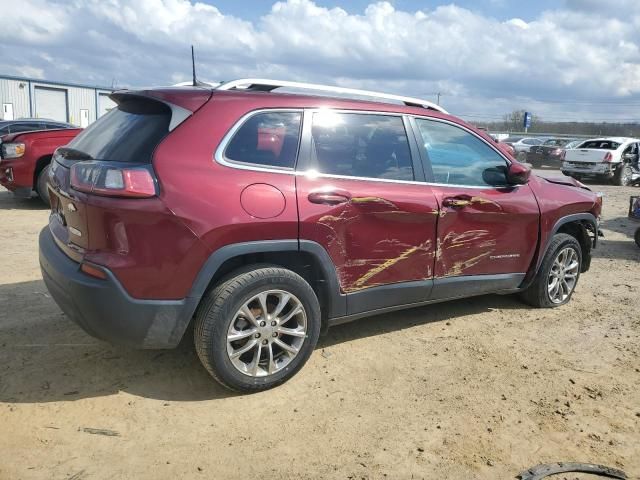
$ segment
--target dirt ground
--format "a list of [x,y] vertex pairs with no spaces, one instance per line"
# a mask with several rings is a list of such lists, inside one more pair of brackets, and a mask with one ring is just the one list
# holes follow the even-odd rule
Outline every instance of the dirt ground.
[[37,201],[14,200],[4,189],[0,194],[0,479],[121,479],[196,478],[371,479],[386,478],[507,479],[535,464],[554,461],[575,461],[601,463],[625,470],[630,478],[640,478],[640,249],[632,242],[633,223],[626,218],[629,194],[640,194],[640,188],[592,187],[606,192],[603,225],[606,237],[596,251],[591,271],[583,275],[571,303],[555,310],[530,309],[511,296],[487,296],[374,317],[331,329],[301,372],[290,382],[272,391],[248,396],[231,394],[211,381],[188,344],[174,351],[133,351],[96,341],[64,317],[47,293],[38,268],[37,237],[49,214]]

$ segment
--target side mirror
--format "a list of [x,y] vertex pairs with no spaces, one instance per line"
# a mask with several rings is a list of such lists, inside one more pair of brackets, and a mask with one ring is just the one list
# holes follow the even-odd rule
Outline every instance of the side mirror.
[[510,164],[508,168],[507,175],[507,181],[512,185],[523,185],[528,183],[531,172],[530,168],[520,163],[515,162]]

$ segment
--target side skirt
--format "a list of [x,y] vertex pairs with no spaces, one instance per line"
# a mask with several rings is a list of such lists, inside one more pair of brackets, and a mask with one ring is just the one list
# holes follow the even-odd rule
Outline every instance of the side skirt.
[[328,322],[330,326],[338,325],[362,318],[451,300],[471,297],[486,294],[505,294],[517,292],[525,276],[524,272],[511,274],[481,275],[437,278],[433,280],[418,282],[407,282],[370,288],[360,292],[351,293],[347,295],[347,304],[348,314],[341,317],[330,318]]

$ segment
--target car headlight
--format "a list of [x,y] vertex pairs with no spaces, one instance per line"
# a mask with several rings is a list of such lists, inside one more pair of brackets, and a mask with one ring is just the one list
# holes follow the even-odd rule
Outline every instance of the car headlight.
[[3,143],[1,147],[2,151],[2,158],[7,159],[23,157],[26,148],[24,143]]

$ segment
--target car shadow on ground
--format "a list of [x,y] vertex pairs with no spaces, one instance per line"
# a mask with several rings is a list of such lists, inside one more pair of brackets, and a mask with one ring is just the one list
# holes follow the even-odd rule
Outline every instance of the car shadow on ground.
[[34,196],[30,198],[23,198],[17,197],[12,193],[0,187],[0,210],[45,210],[50,209],[38,197]]
[[[42,280],[0,286],[0,305],[9,306],[0,310],[0,403],[32,403],[68,401],[115,394],[122,391],[132,395],[164,401],[199,401],[225,398],[237,395],[218,385],[201,365],[194,351],[191,336],[187,335],[180,346],[173,350],[138,350],[113,346],[90,337],[63,315],[48,294]],[[419,325],[456,319],[463,320],[464,316],[486,312],[494,308],[507,309],[527,308],[512,297],[492,295],[412,309],[363,319],[331,328],[328,334],[320,339],[318,349],[358,339],[411,328]]]

